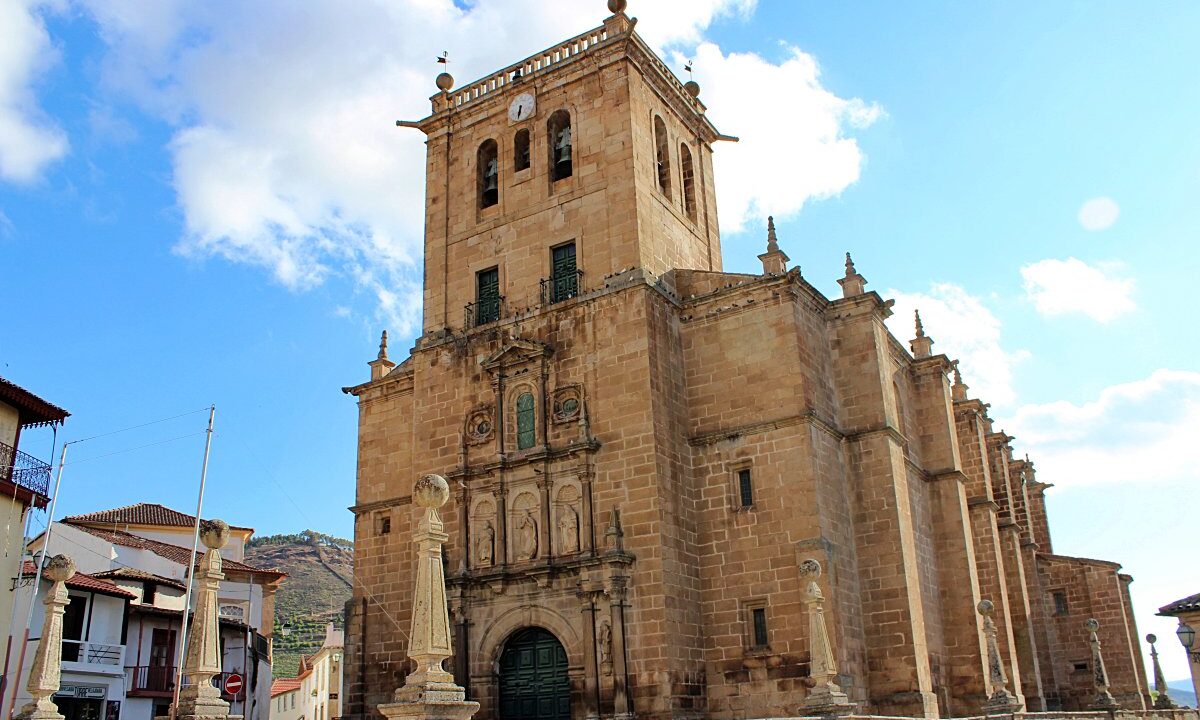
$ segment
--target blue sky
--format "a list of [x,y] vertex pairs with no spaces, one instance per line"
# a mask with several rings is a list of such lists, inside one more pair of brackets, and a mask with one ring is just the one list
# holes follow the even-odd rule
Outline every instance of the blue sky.
[[[917,305],[937,350],[962,359],[967,381],[1048,481],[1056,552],[1119,560],[1131,574],[1141,630],[1166,638],[1163,657],[1170,679],[1187,675],[1170,622],[1152,617],[1153,607],[1200,590],[1184,568],[1200,495],[1200,376],[1195,365],[1200,345],[1188,289],[1200,262],[1200,44],[1200,5],[1175,2],[872,3],[632,0],[640,31],[678,68],[691,57],[714,123],[744,142],[717,147],[725,268],[755,271],[767,212],[776,215],[781,245],[814,284],[832,297],[847,249],[873,288],[898,301],[893,331],[908,339]],[[381,329],[391,328],[394,358],[411,344],[419,283],[423,145],[391,121],[425,115],[438,52],[448,49],[457,79],[470,80],[601,22],[602,1],[557,2],[406,0],[385,4],[159,3],[5,0],[0,7],[0,162],[0,259],[9,306],[0,373],[73,412],[59,439],[78,439],[218,405],[206,512],[269,533],[313,529],[350,536],[357,409],[339,387],[363,381]],[[149,500],[188,510],[194,506],[205,414],[198,413],[71,446],[60,515]],[[51,434],[26,434],[22,449],[49,460]]]

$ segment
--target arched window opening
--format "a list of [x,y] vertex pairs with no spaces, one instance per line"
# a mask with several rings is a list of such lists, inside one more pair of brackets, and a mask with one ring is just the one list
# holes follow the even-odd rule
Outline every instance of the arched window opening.
[[669,153],[666,128],[664,122],[660,116],[655,116],[654,123],[656,170],[659,191],[666,195],[670,196],[670,176]]
[[521,129],[514,135],[514,171],[520,171],[529,169],[530,165],[530,134],[528,129]]
[[498,185],[499,166],[498,161],[498,147],[495,140],[489,139],[479,146],[477,163],[478,169],[479,205],[481,209],[497,205],[499,196]]
[[517,427],[517,446],[520,451],[534,447],[535,442],[535,430],[536,424],[535,420],[534,399],[532,393],[523,393],[518,397],[516,405]]
[[680,150],[684,207],[686,215],[694,222],[696,218],[695,185],[693,164],[691,152],[686,143],[680,143]]
[[548,133],[550,152],[550,167],[552,181],[557,181],[572,176],[573,172],[572,139],[572,131],[569,113],[565,110],[558,110],[551,115],[548,121]]

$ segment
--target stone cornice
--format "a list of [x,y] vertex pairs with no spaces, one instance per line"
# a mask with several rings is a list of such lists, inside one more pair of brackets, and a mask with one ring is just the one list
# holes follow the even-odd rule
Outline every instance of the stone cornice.
[[347,509],[356,515],[356,516],[373,510],[394,507],[409,505],[412,503],[411,495],[404,495],[366,503],[357,504]]
[[694,447],[701,447],[715,444],[720,441],[733,439],[747,435],[752,435],[801,424],[810,424],[836,439],[840,440],[843,436],[830,421],[819,418],[814,412],[810,411],[805,413],[789,416],[782,418],[746,424],[741,426],[698,434],[687,438],[688,444]]
[[526,465],[569,457],[578,453],[594,454],[601,448],[600,442],[594,438],[574,441],[564,446],[534,449],[515,457],[504,456],[487,462],[458,467],[445,473],[446,479],[458,479],[470,476],[487,474],[499,470],[507,470]]
[[870,291],[862,294],[850,297],[831,300],[826,311],[827,317],[831,324],[839,324],[851,322],[865,315],[875,316],[881,323],[892,314],[891,308],[893,301],[885,301],[876,291]]

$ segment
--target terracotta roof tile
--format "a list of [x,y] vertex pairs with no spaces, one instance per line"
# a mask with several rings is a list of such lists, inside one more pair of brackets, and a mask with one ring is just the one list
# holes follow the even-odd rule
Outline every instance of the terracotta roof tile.
[[115,578],[147,581],[151,581],[161,585],[165,585],[181,589],[186,589],[186,584],[178,580],[158,575],[138,569],[125,567],[91,574],[96,578],[109,579]]
[[1200,611],[1200,593],[1198,593],[1173,602],[1159,609],[1158,615],[1164,615],[1171,616],[1188,612]]
[[294,691],[299,689],[302,682],[302,678],[275,678],[272,683],[270,693],[272,698],[284,693]]
[[[136,595],[116,585],[110,581],[97,578],[85,573],[77,572],[65,582],[67,587],[132,599],[136,599]],[[31,561],[23,561],[22,575],[26,577],[36,577],[37,569]]]
[[[114,544],[149,551],[186,567],[191,553],[190,549],[168,543],[148,539],[122,531],[99,528],[77,524],[67,519],[62,521],[81,531],[94,535]],[[223,568],[228,570],[269,575],[277,577],[286,577],[286,573],[252,566],[234,560],[224,559]],[[203,555],[196,553],[193,562],[198,565]]]
[[[137,503],[137,504],[68,517],[63,519],[68,522],[83,524],[142,525],[156,525],[174,527],[194,527],[196,517],[156,503]],[[235,530],[252,530],[249,528],[230,526]]]

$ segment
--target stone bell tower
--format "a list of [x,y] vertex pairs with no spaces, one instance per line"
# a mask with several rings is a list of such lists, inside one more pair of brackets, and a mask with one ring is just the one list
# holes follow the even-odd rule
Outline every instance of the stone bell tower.
[[713,141],[724,139],[707,119],[696,82],[681,83],[633,31],[636,20],[624,14],[625,1],[612,0],[603,25],[456,89],[449,74],[439,76],[431,114],[423,120],[398,124],[419,129],[427,135],[424,331],[430,333],[488,323],[505,307],[520,308],[576,293],[579,286],[630,268],[642,268],[656,276],[676,267],[719,271],[721,262],[711,158]]

